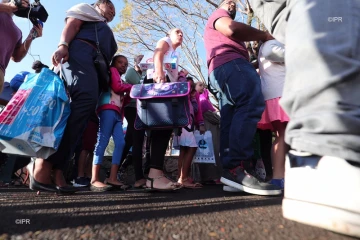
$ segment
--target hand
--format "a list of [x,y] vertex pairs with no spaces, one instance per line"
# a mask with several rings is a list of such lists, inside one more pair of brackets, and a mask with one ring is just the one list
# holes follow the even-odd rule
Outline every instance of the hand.
[[21,2],[21,6],[25,8],[29,7],[30,3],[29,5],[29,0],[22,0]]
[[165,83],[166,81],[165,75],[163,71],[158,71],[156,69],[153,77],[154,82],[157,83]]
[[205,134],[206,130],[206,129],[204,125],[200,125],[199,128],[199,130],[201,135]]
[[34,32],[36,32],[36,38],[42,37],[42,35],[43,27],[39,24],[37,25],[33,25],[32,31],[31,29],[29,36],[30,35],[34,40]]
[[268,32],[266,32],[266,36],[264,41],[272,40],[275,38]]
[[[65,45],[60,45],[58,49],[56,50],[52,56],[52,63],[55,67],[56,66],[60,63],[64,63],[68,61],[69,56],[68,47],[64,46]],[[62,62],[60,61],[63,60]]]
[[136,71],[141,71],[141,68],[137,65],[135,65],[134,68]]
[[10,7],[10,9],[6,10],[6,12],[11,13],[13,13],[17,11],[18,9],[18,8],[15,1],[13,0],[5,3],[4,4]]
[[[17,2],[20,0],[14,1],[16,0],[11,0],[13,1],[9,1],[8,3],[5,3],[12,8],[12,12],[16,12],[18,10],[18,6]],[[27,0],[22,0],[20,1],[21,3],[21,7],[25,8],[29,7],[29,1]]]

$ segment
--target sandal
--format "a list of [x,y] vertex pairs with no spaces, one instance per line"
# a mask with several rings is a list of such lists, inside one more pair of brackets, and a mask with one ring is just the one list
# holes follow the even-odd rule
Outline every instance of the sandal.
[[181,188],[181,184],[179,187],[178,183],[173,182],[169,182],[167,185],[167,188],[154,188],[153,183],[154,185],[154,181],[165,177],[166,178],[164,175],[160,175],[160,176],[153,178],[147,177],[146,179],[150,181],[151,182],[151,186],[149,187],[145,185],[145,190],[151,192],[157,192],[155,191],[162,192],[173,192],[180,189]]
[[199,183],[194,183],[187,178],[183,179],[179,179],[178,182],[179,183],[185,188],[192,189],[198,189],[203,187],[203,185]]
[[29,178],[29,173],[26,168],[27,167],[25,167],[18,169],[14,174],[19,178],[15,180],[14,181],[14,185],[17,186],[26,185],[24,186],[29,186],[30,179]]

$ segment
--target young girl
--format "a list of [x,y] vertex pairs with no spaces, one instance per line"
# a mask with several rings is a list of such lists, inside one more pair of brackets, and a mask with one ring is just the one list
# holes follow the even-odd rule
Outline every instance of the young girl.
[[197,82],[195,88],[199,95],[199,99],[201,107],[202,115],[204,119],[204,123],[206,130],[211,132],[214,150],[216,165],[210,164],[197,164],[200,174],[203,184],[212,184],[216,183],[220,179],[222,172],[222,164],[220,160],[219,149],[220,151],[220,116],[216,113],[216,109],[213,106],[210,100],[209,95],[209,91],[205,87],[203,82]]
[[[180,151],[178,163],[179,178],[178,181],[183,187],[188,188],[200,188],[203,186],[199,183],[193,183],[189,178],[190,167],[198,146],[193,131],[190,132],[183,127],[181,134],[179,138]],[[190,96],[191,100],[191,112],[194,117],[194,125],[198,127],[201,134],[205,133],[204,121],[203,120],[200,102],[199,99],[199,95],[195,89],[195,85],[191,77],[187,77],[186,80],[190,82],[191,88]],[[182,77],[181,75],[187,75],[187,71],[185,71],[178,74]],[[180,76],[178,81],[181,81]],[[192,128],[190,125],[188,127]]]
[[261,119],[258,124],[258,128],[264,130],[269,129],[275,133],[275,141],[273,142],[271,156],[273,164],[273,178],[269,183],[279,186],[283,189],[284,187],[285,159],[285,155],[287,151],[287,146],[284,140],[285,130],[289,118],[279,105],[279,101],[282,95],[283,87],[285,79],[285,71],[284,58],[285,52],[284,45],[274,39],[266,42],[260,47],[259,54],[259,73],[261,77],[262,90],[264,97],[266,106]]
[[[110,90],[107,92],[103,92],[100,97],[97,110],[100,122],[97,142],[94,154],[93,163],[91,185],[90,190],[99,192],[108,191],[114,188],[120,189],[124,189],[127,187],[117,180],[117,174],[125,142],[123,132],[122,121],[124,98],[124,93],[130,91],[132,85],[122,83],[120,76],[125,73],[128,66],[127,58],[121,55],[117,55],[113,57],[110,70],[111,70],[111,77]],[[100,181],[99,173],[105,150],[112,134],[115,145],[115,147],[112,158],[112,164],[109,178],[105,180],[105,184]]]
[[[150,150],[149,173],[147,178],[146,187],[147,190],[156,191],[173,191],[179,189],[180,184],[165,177],[163,170],[164,158],[166,151],[172,132],[172,130],[165,129],[163,130],[151,130]],[[174,53],[179,46],[181,46],[183,39],[183,34],[181,30],[176,28],[170,30],[167,36],[158,41],[154,53],[154,72],[153,81],[156,83],[163,83],[167,81],[167,76],[171,82],[176,82],[178,78],[178,59],[175,69],[166,69],[166,76],[165,76],[163,64],[164,62],[164,55],[168,52]]]

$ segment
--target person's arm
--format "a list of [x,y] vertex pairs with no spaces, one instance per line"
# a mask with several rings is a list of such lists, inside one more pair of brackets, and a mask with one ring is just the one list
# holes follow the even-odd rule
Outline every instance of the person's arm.
[[75,37],[80,30],[83,23],[83,21],[78,19],[72,18],[67,18],[65,27],[64,28],[61,35],[60,42],[58,46],[58,48],[55,52],[52,57],[52,62],[54,66],[56,66],[60,63],[62,59],[64,63],[68,61],[69,55],[68,49],[69,45],[71,42]]
[[131,84],[126,84],[122,83],[121,77],[119,73],[116,68],[112,67],[110,68],[111,74],[111,82],[110,86],[113,91],[118,94],[130,91],[132,86]]
[[233,20],[229,17],[224,16],[216,20],[214,24],[215,29],[227,37],[238,41],[265,41],[269,40],[274,39],[269,33],[261,31],[257,29],[243,23],[237,22]]
[[163,67],[164,56],[167,51],[169,50],[169,46],[167,42],[165,41],[159,41],[154,52],[154,58],[153,56],[155,68],[154,78],[154,82],[159,83],[164,83],[167,81],[166,80]]
[[[0,3],[0,12],[10,13],[10,14],[15,12],[19,9],[18,8],[15,4],[12,3],[14,2],[9,2],[7,3]],[[27,0],[22,0],[22,7],[29,7],[29,1]]]
[[285,60],[285,49],[284,45],[280,43],[275,41],[271,41],[271,42],[264,43],[264,45],[261,50],[262,50],[262,55],[263,57],[271,62],[278,63],[283,63]]
[[20,62],[26,55],[28,51],[33,40],[34,40],[33,35],[34,31],[37,32],[37,38],[42,36],[42,26],[40,25],[36,26],[34,25],[32,30],[31,30],[29,34],[23,43],[22,44],[20,40],[17,44],[12,55],[12,60],[15,62]]
[[142,75],[142,71],[140,67],[136,64],[134,67],[134,70],[141,75]]

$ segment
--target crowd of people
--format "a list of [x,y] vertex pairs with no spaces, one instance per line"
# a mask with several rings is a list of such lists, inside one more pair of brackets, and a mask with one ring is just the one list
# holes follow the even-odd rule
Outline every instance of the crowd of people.
[[[223,184],[223,191],[241,191],[259,195],[279,195],[284,192],[283,213],[286,218],[360,237],[360,192],[360,173],[359,134],[360,124],[357,88],[360,82],[359,37],[359,1],[294,0],[290,1],[282,0],[277,1],[249,0],[253,10],[268,30],[264,32],[235,20],[237,9],[236,1],[222,0],[205,25],[204,39],[210,89],[206,89],[203,82],[196,82],[185,69],[179,71],[177,57],[176,68],[164,69],[164,56],[168,53],[174,53],[182,44],[184,37],[181,29],[175,27],[157,42],[153,56],[154,64],[153,77],[144,79],[143,83],[190,82],[191,89],[189,97],[195,128],[203,135],[208,129],[212,134],[216,165],[198,165],[205,178]],[[79,142],[83,143],[78,166],[78,182],[90,187],[92,191],[126,190],[130,187],[118,179],[117,174],[120,166],[132,147],[132,160],[136,177],[135,187],[151,191],[176,191],[182,188],[202,188],[202,184],[193,180],[190,173],[192,160],[198,147],[193,131],[182,129],[178,142],[180,149],[177,180],[169,179],[164,172],[165,153],[172,134],[172,129],[153,129],[148,137],[144,130],[135,130],[136,104],[128,95],[132,85],[141,83],[143,73],[138,64],[142,56],[135,59],[134,67],[128,68],[128,60],[125,56],[117,54],[117,45],[112,31],[108,24],[115,17],[115,9],[111,0],[98,0],[94,5],[78,4],[67,11],[66,22],[58,47],[51,58],[54,66],[67,62],[68,66],[64,70],[71,79],[66,79],[71,102],[71,113],[58,151],[47,159],[36,159],[27,166],[30,181],[29,186],[32,190],[58,192],[64,194],[75,193],[78,189],[68,184],[64,177],[64,170]],[[16,7],[4,0],[0,9],[0,32],[7,35],[6,41],[0,45],[1,52],[0,89],[4,80],[5,69],[11,57],[18,62],[23,58],[33,38],[31,33],[24,43],[21,43],[21,33],[12,21],[12,12],[16,11]],[[256,171],[254,161],[254,137],[258,130],[269,130],[273,132],[270,152],[272,163],[271,176],[264,182]],[[99,173],[105,150],[112,135],[115,145],[110,173],[105,182],[100,179]],[[100,78],[94,62],[100,50],[112,73],[109,84]],[[259,41],[258,67],[251,63],[248,51],[245,45],[247,41]],[[147,160],[148,170],[143,172],[143,147],[145,138],[150,153]],[[215,94],[219,102],[219,114],[213,106],[209,96],[209,91]],[[343,16],[342,23],[328,21],[329,16]],[[84,167],[89,160],[92,165],[91,177]],[[123,133],[123,117],[129,124],[125,137]],[[41,27],[36,26],[30,31],[35,31],[41,36]],[[23,5],[27,5],[29,1],[23,0]]]

